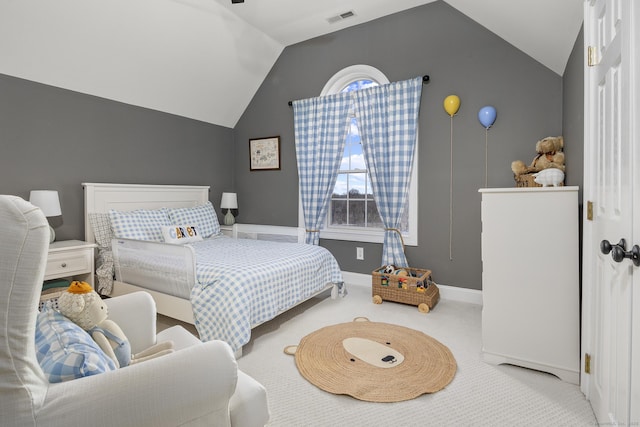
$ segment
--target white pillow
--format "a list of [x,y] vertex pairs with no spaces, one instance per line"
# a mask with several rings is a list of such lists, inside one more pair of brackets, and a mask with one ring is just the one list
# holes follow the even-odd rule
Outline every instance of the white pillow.
[[109,210],[109,215],[113,232],[117,238],[122,238],[161,242],[163,241],[162,226],[172,225],[166,208],[159,209],[142,209],[131,211],[123,211]]
[[169,226],[163,226],[162,231],[164,238],[165,243],[178,244],[183,244],[203,240],[203,237],[200,235],[197,227],[192,225],[188,226],[180,226],[173,225]]

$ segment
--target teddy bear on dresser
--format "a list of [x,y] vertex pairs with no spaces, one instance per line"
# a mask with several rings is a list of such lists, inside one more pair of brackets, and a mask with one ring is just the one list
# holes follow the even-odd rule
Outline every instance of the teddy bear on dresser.
[[58,305],[60,313],[89,333],[106,355],[114,361],[117,367],[123,367],[173,352],[173,342],[169,341],[156,344],[139,353],[132,355],[130,343],[122,330],[117,323],[112,320],[108,319],[108,312],[106,304],[87,282],[73,281],[67,290],[58,299]]
[[530,165],[528,166],[521,160],[512,161],[511,168],[515,176],[517,177],[523,174],[538,172],[550,168],[555,168],[565,172],[565,159],[563,151],[564,142],[562,136],[548,137],[541,140],[536,143],[536,150],[537,154]]

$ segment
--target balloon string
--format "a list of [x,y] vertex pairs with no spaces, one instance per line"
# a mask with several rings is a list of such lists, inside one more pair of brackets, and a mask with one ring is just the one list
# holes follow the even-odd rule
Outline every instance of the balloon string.
[[450,144],[450,195],[449,220],[450,224],[449,237],[449,250],[450,260],[452,260],[452,233],[453,229],[452,225],[453,219],[453,116],[451,116],[450,135],[451,135]]
[[488,128],[486,128],[485,131],[485,188],[489,187],[488,186]]

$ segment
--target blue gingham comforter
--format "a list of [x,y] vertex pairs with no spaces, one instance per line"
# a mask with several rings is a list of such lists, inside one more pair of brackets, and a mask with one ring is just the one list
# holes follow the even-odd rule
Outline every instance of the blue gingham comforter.
[[280,313],[307,299],[330,283],[339,283],[343,280],[338,263],[327,249],[312,245],[229,238],[223,236],[192,244],[196,253],[196,268],[197,284],[192,288],[191,297],[196,327],[203,341],[218,339],[225,341],[236,351],[249,341],[252,327],[271,319]]

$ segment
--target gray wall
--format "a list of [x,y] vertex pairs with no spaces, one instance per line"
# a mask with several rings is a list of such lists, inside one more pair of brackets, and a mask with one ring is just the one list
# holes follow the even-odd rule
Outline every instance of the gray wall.
[[567,184],[580,186],[579,195],[579,214],[580,240],[579,249],[580,255],[579,259],[581,264],[582,259],[583,199],[584,153],[584,67],[585,63],[584,54],[584,30],[581,29],[573,48],[563,76],[563,130],[565,138],[565,147],[567,178]]
[[584,35],[581,29],[569,58],[563,77],[563,119],[562,123],[565,140],[565,149],[567,177],[567,184],[580,186],[579,196],[582,201],[582,191],[584,164],[584,60]]
[[13,194],[28,199],[30,189],[58,190],[61,199],[62,217],[50,219],[59,240],[84,238],[83,203],[82,182],[212,185],[210,197],[217,209],[221,193],[232,189],[233,155],[233,133],[231,129],[36,83],[0,74],[0,194]]
[[[222,191],[237,190],[239,201],[239,222],[297,226],[298,197],[297,174],[293,136],[293,113],[287,101],[317,96],[328,79],[340,69],[358,63],[378,67],[392,82],[429,73],[432,82],[423,87],[420,124],[419,189],[419,246],[406,249],[410,265],[431,268],[438,283],[475,289],[481,288],[480,223],[480,197],[477,190],[484,186],[484,154],[485,132],[477,120],[477,111],[484,105],[494,105],[499,113],[495,124],[489,131],[489,187],[513,187],[510,161],[520,159],[528,163],[533,159],[535,142],[545,136],[565,133],[568,185],[582,185],[583,97],[582,35],[578,39],[563,78],[559,76],[441,1],[285,48],[234,130],[6,76],[0,74],[0,194],[14,194],[27,198],[31,188],[60,190],[63,218],[52,219],[59,239],[84,238],[82,182],[102,182],[212,185],[210,198],[217,210]],[[332,251],[345,271],[369,273],[380,264],[381,248],[379,244],[322,240],[321,244]],[[281,135],[282,170],[249,172],[248,138]],[[463,102],[454,120],[454,226],[453,261],[449,261],[449,161],[450,121],[441,104],[448,94],[458,94]],[[355,261],[355,246],[365,247],[365,261]],[[514,250],[526,241],[529,236],[514,236]]]
[[[478,122],[477,113],[484,105],[493,105],[497,110],[497,120],[488,133],[489,148],[488,187],[514,187],[514,182],[510,166],[512,160],[520,159],[529,164],[535,156],[535,142],[545,136],[562,134],[562,78],[497,36],[441,1],[440,1],[288,47],[283,52],[235,128],[235,183],[240,205],[238,222],[297,226],[298,191],[293,130],[293,113],[287,101],[318,96],[326,82],[339,70],[354,64],[366,64],[379,68],[392,82],[428,73],[432,81],[423,88],[420,119],[419,152],[419,246],[406,248],[410,266],[431,268],[437,283],[475,289],[481,289],[480,216],[480,196],[477,190],[485,185],[485,130]],[[343,270],[368,274],[381,263],[381,244],[322,240],[321,244],[330,249],[337,258]],[[282,167],[280,171],[249,172],[248,138],[281,135]],[[449,207],[450,119],[443,109],[443,99],[452,93],[461,97],[461,109],[454,118],[454,177],[453,260],[449,261]],[[365,261],[355,261],[356,245],[365,247]],[[514,236],[514,252],[522,244],[532,236]],[[569,182],[582,182],[573,166],[568,173]]]

